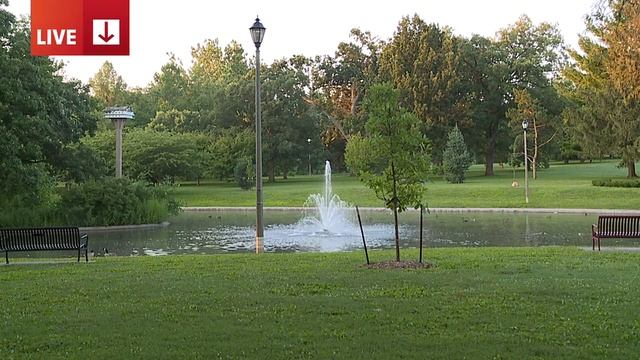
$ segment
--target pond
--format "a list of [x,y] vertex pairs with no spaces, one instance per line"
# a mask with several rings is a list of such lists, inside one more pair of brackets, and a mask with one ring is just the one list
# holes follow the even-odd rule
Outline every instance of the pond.
[[[255,212],[243,210],[185,212],[169,220],[170,225],[162,228],[112,231],[89,231],[90,248],[98,256],[104,255],[105,249],[111,255],[127,256],[133,255],[204,254],[255,251]],[[432,213],[425,215],[424,237],[425,247],[536,246],[560,245],[565,246],[591,246],[590,225],[597,220],[597,215],[573,214],[473,213]],[[347,223],[338,231],[329,232],[306,220],[302,211],[277,211],[265,211],[265,235],[264,244],[266,252],[318,252],[347,251],[362,248],[362,241],[355,213],[349,215]],[[389,211],[361,211],[368,248],[390,248],[394,246],[393,233],[393,217]],[[407,212],[400,215],[400,239],[403,247],[417,247],[419,243],[419,212]],[[640,242],[607,239],[606,246],[638,246]]]

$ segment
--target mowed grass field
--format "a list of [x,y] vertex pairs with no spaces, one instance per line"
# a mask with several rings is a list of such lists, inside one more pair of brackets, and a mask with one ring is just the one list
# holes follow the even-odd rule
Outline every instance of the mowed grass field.
[[[516,170],[514,178],[520,182],[520,188],[511,187],[514,176],[513,168],[495,168],[496,176],[485,178],[483,165],[473,166],[467,174],[467,180],[462,184],[450,184],[438,176],[433,176],[426,185],[428,206],[434,208],[440,207],[519,208],[525,207],[538,208],[640,209],[640,188],[614,188],[596,187],[592,185],[592,180],[599,179],[622,178],[626,177],[626,170],[617,167],[617,161],[603,161],[590,164],[554,164],[548,169],[539,170],[537,180],[530,179],[530,204],[526,205],[524,199],[524,172],[522,168]],[[176,189],[175,196],[185,206],[255,206],[255,190],[241,190],[234,182],[206,182],[198,186],[191,183],[183,183]],[[302,206],[310,193],[322,193],[324,179],[322,175],[293,176],[286,180],[278,178],[275,184],[264,181],[264,206]],[[333,190],[343,199],[355,205],[377,207],[384,207],[383,202],[370,190],[355,177],[344,174],[333,174]]]
[[[362,252],[340,253],[237,254],[153,257],[107,257],[88,263],[0,265],[0,320],[0,359],[308,359],[635,359],[640,353],[640,320],[636,314],[640,305],[639,271],[640,253],[598,253],[575,248],[552,247],[548,248],[449,248],[427,249],[427,260],[436,266],[430,269],[408,270],[380,270],[363,268],[364,258]],[[371,251],[372,261],[391,260],[394,251]],[[401,251],[404,259],[417,259],[417,249]]]

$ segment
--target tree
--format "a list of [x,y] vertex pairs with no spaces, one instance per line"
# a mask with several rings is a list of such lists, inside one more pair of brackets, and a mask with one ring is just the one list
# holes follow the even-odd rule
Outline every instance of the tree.
[[428,24],[415,14],[412,18],[405,17],[401,20],[393,37],[383,50],[380,59],[380,75],[383,80],[391,82],[399,91],[401,104],[416,114],[423,124],[422,131],[432,142],[434,149],[434,161],[440,163],[447,133],[454,123],[466,123],[468,118],[467,109],[467,100],[459,72],[460,62],[460,41],[453,34],[450,28],[441,28],[435,24]]
[[169,61],[161,67],[160,72],[154,74],[154,79],[149,88],[149,93],[152,97],[156,105],[156,109],[160,111],[165,111],[173,109],[180,110],[188,109],[189,96],[188,92],[189,80],[189,76],[181,64],[174,55],[170,54]]
[[510,142],[506,112],[515,105],[514,90],[519,89],[526,89],[541,98],[537,93],[549,91],[553,86],[553,81],[557,76],[564,62],[564,46],[559,30],[554,26],[547,23],[542,23],[536,26],[527,16],[522,16],[512,25],[499,31],[496,39],[491,39],[475,36],[465,43],[465,48],[463,57],[465,82],[469,88],[473,126],[482,138],[472,141],[485,157],[485,175],[492,176],[496,156],[502,147],[507,147]]
[[262,94],[264,99],[270,99],[263,103],[262,123],[263,139],[263,158],[266,164],[266,171],[270,182],[274,182],[276,173],[279,168],[285,178],[298,161],[301,155],[305,153],[308,145],[306,140],[309,134],[317,133],[315,126],[315,115],[310,105],[306,100],[305,90],[308,86],[309,80],[308,76],[292,63],[283,59],[276,61],[263,72]]
[[52,61],[49,57],[35,57],[30,55],[30,33],[27,21],[18,21],[3,8],[7,1],[0,1],[0,132],[3,136],[0,145],[0,206],[6,206],[13,201],[31,206],[36,206],[46,200],[55,177],[66,170],[67,160],[76,154],[71,147],[83,136],[96,130],[95,103],[91,98],[88,89],[76,81],[65,81],[59,74],[63,64]]
[[[511,120],[510,125],[517,135],[522,134],[522,122],[526,120],[528,123],[527,135],[532,137],[532,141],[527,142],[532,146],[533,150],[528,152],[531,162],[533,179],[537,179],[537,170],[542,148],[552,143],[553,139],[560,133],[560,113],[553,114],[543,106],[539,100],[535,98],[526,90],[515,90],[515,103],[516,107],[512,108],[507,111],[507,118]],[[522,142],[522,137],[516,136],[517,149]]]
[[[232,128],[228,129],[222,129],[213,136],[213,141],[207,150],[211,157],[207,173],[215,178],[220,180],[233,178],[235,175],[235,168],[239,160],[244,159],[249,159],[252,164],[255,162],[254,156],[255,152],[255,132],[250,129],[245,129]],[[251,173],[255,173],[254,169]]]
[[343,163],[344,149],[346,142],[352,134],[362,131],[364,127],[364,120],[361,109],[362,102],[367,90],[377,78],[379,58],[383,43],[369,32],[358,29],[352,29],[350,33],[350,42],[340,42],[333,56],[318,57],[311,66],[312,79],[309,100],[322,116],[323,141],[332,153],[332,166],[339,166]]
[[199,131],[211,131],[218,127],[227,128],[235,126],[247,126],[248,115],[251,111],[253,92],[253,85],[249,76],[250,72],[246,54],[241,45],[234,41],[228,44],[223,50],[219,45],[217,40],[208,40],[192,49],[193,63],[189,71],[190,82],[189,87],[189,109],[200,114]]
[[574,50],[569,52],[575,63],[563,70],[564,80],[557,86],[569,104],[564,114],[565,121],[586,152],[599,156],[612,153],[621,156],[621,165],[627,167],[627,177],[637,177],[635,164],[640,158],[640,127],[640,104],[636,101],[628,101],[615,85],[606,66],[609,58],[609,51],[603,39],[606,35],[606,26],[588,17],[586,26],[591,34],[579,37],[580,52]]
[[111,62],[105,61],[93,78],[89,79],[89,85],[94,97],[100,101],[102,106],[122,106],[126,97],[127,88],[126,84],[120,75],[118,75]]
[[464,183],[465,173],[472,163],[472,159],[471,155],[468,151],[465,143],[464,138],[457,125],[450,131],[443,155],[443,165],[446,178],[450,183]]
[[616,88],[629,100],[640,101],[640,35],[640,0],[608,0],[606,6],[595,14],[595,18],[600,21],[604,30],[603,39],[609,47],[607,63],[607,69]]
[[385,206],[394,212],[395,230],[396,261],[400,261],[398,221],[398,214],[409,207],[420,208],[424,203],[425,188],[423,183],[426,178],[430,162],[426,140],[419,131],[420,123],[417,117],[400,106],[399,94],[389,83],[371,86],[364,101],[364,110],[368,117],[365,127],[365,135],[353,135],[347,145],[345,157],[347,165],[369,187],[375,191],[377,197],[385,202]]
[[[135,128],[124,133],[123,165],[125,175],[133,179],[142,180],[156,184],[167,181],[172,182],[178,179],[187,180],[201,180],[207,168],[209,138],[203,134],[160,132]],[[110,169],[114,168],[115,158],[114,160],[115,137],[112,131],[99,132],[95,137],[83,139],[83,143],[96,152]]]

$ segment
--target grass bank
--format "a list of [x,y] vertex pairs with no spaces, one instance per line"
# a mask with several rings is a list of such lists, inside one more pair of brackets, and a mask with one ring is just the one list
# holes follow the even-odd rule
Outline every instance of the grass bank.
[[[609,188],[592,186],[592,180],[597,179],[624,178],[626,171],[616,167],[617,161],[608,161],[589,164],[554,164],[550,168],[539,171],[539,179],[530,181],[530,203],[527,207],[538,208],[587,208],[636,209],[640,208],[640,188]],[[427,198],[429,207],[481,207],[520,208],[525,207],[523,181],[523,169],[516,170],[515,177],[522,184],[518,189],[511,186],[514,176],[513,170],[508,168],[501,169],[496,166],[496,175],[492,177],[484,177],[484,167],[477,165],[471,168],[467,175],[467,180],[462,184],[450,184],[435,175],[427,185]],[[199,186],[189,183],[182,184],[176,191],[177,199],[186,206],[255,206],[255,192],[241,190],[234,183],[206,182]],[[264,195],[265,206],[302,206],[309,194],[322,192],[324,178],[321,174],[313,176],[297,176],[271,184],[265,182]],[[333,188],[345,201],[362,206],[382,207],[383,203],[375,197],[374,193],[359,182],[357,178],[343,174],[333,176]]]
[[[371,270],[362,268],[362,253],[230,255],[104,258],[88,264],[16,265],[0,267],[1,300],[0,358],[249,358],[262,359],[327,358],[371,359],[480,358],[574,358],[635,358],[640,351],[640,322],[634,314],[640,304],[637,267],[640,253],[593,253],[574,248],[480,248],[428,250],[428,259],[438,266],[427,270]],[[372,258],[378,261],[392,259],[392,251],[373,251]],[[418,256],[416,250],[402,252],[406,258]]]

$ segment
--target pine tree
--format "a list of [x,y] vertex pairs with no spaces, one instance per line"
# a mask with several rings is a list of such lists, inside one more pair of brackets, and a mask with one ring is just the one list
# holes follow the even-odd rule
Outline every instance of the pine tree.
[[472,158],[464,141],[464,138],[457,125],[449,133],[445,150],[443,154],[443,165],[446,179],[452,183],[463,183],[465,177],[465,173],[472,163]]

